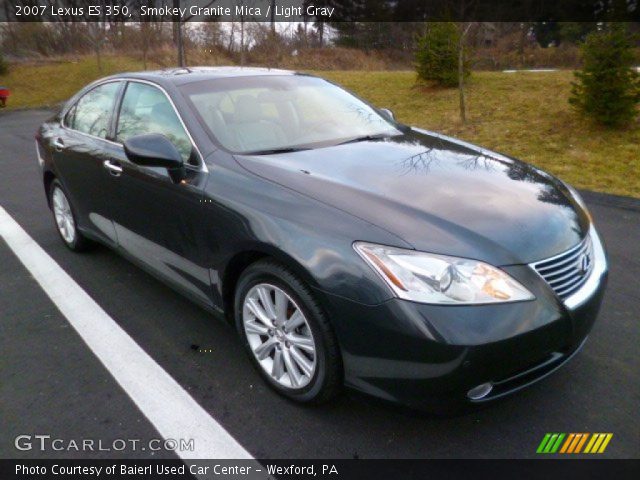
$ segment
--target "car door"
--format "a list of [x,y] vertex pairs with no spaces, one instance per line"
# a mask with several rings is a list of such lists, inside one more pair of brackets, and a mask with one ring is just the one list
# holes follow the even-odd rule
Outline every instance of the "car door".
[[[200,215],[203,210],[201,201],[207,176],[206,168],[184,125],[168,95],[156,85],[137,81],[129,81],[122,97],[115,127],[115,144],[110,147],[110,163],[122,172],[111,179],[116,193],[111,202],[114,210],[113,219],[120,247],[127,253],[143,263],[165,279],[177,285],[197,299],[210,305],[210,280],[208,270],[202,259],[203,250]],[[147,133],[159,133],[168,137],[182,155],[186,166],[186,178],[177,184],[173,181],[165,168],[146,167],[137,165],[127,159],[122,143],[130,137]]]
[[76,213],[79,228],[92,233],[108,243],[115,244],[115,231],[110,220],[109,192],[108,192],[110,172],[105,168],[104,162],[108,160],[108,153],[112,143],[109,139],[112,119],[120,90],[125,84],[121,81],[110,81],[97,86],[82,95],[65,114],[60,128],[56,130],[49,140],[56,173],[66,189]]

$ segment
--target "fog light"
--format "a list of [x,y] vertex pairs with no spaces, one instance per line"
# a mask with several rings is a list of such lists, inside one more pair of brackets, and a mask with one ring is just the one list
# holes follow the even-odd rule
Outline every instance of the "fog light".
[[479,400],[485,397],[492,391],[493,385],[490,383],[484,383],[473,388],[468,391],[467,395],[469,399],[474,400]]

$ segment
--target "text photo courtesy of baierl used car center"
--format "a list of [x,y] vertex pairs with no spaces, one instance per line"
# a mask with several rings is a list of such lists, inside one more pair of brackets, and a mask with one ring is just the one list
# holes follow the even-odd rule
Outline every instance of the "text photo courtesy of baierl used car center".
[[640,289],[640,4],[628,1],[350,0],[0,0],[0,479],[335,479],[514,478],[636,478],[640,472]]

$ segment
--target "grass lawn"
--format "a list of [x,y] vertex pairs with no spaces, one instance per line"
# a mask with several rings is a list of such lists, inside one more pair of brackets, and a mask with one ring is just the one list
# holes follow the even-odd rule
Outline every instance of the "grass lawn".
[[98,78],[125,71],[143,70],[143,62],[127,57],[109,56],[101,58],[102,70],[98,69],[95,57],[81,57],[76,61],[63,61],[39,64],[18,64],[12,65],[8,74],[0,76],[0,85],[7,87],[12,91],[7,103],[7,109],[30,108],[55,105],[69,98],[85,85]]
[[[530,162],[554,174],[580,188],[640,198],[640,121],[623,131],[612,131],[595,126],[572,110],[567,101],[573,76],[571,72],[519,73],[475,72],[469,81],[467,91],[468,123],[462,126],[459,119],[457,90],[430,89],[416,84],[414,72],[322,71],[315,74],[337,82],[378,106],[392,109],[401,122],[445,133]],[[95,58],[87,57],[72,63],[54,63],[43,65],[14,65],[8,75],[0,76],[0,83],[13,91],[8,103],[8,109],[50,105],[63,101],[91,80],[113,73],[143,69],[140,61],[124,57],[104,57],[102,72],[98,71]]]

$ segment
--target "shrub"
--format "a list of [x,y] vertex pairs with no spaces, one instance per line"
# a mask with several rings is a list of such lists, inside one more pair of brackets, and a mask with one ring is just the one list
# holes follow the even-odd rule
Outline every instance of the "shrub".
[[2,75],[8,73],[9,68],[7,62],[5,61],[3,56],[1,52],[0,53],[0,75]]
[[[427,24],[426,31],[417,41],[416,64],[416,71],[420,80],[433,82],[446,87],[452,87],[458,85],[458,46],[460,39],[460,33],[455,23],[449,22],[431,22]],[[465,78],[469,75],[468,65],[464,65],[464,71]]]
[[600,31],[589,34],[582,47],[583,61],[583,70],[574,74],[578,81],[572,84],[572,93],[569,102],[575,107],[603,125],[614,127],[622,126],[632,121],[637,114],[637,106],[640,101],[640,77],[633,67],[635,57],[629,35],[623,26],[617,24]]

